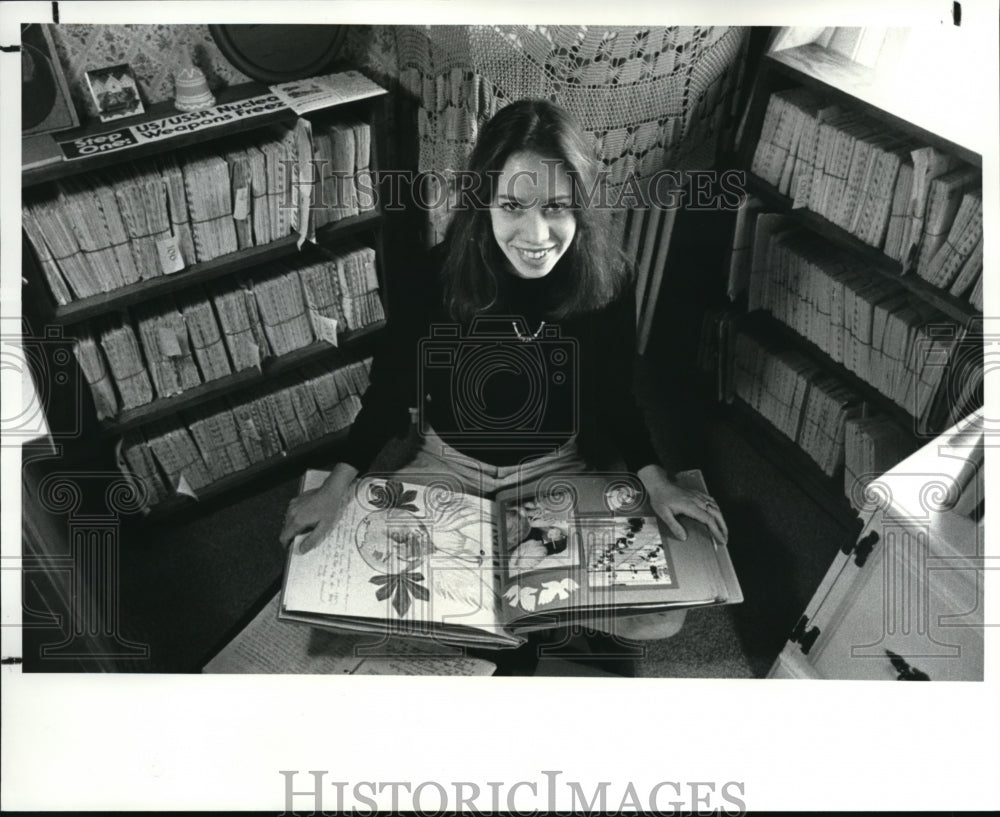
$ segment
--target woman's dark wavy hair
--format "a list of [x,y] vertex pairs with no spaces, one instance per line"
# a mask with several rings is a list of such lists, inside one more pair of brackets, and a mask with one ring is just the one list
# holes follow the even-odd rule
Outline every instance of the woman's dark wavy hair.
[[619,294],[630,273],[621,251],[611,243],[610,210],[586,204],[603,200],[598,185],[605,183],[598,162],[578,125],[564,109],[546,100],[525,99],[504,107],[483,127],[469,159],[467,171],[472,185],[460,185],[460,196],[446,232],[442,273],[446,306],[452,319],[465,324],[477,315],[506,308],[508,281],[507,262],[493,234],[489,208],[495,198],[498,177],[511,154],[523,151],[562,161],[572,181],[576,233],[569,248],[549,275],[553,277],[554,297],[547,314],[556,319],[604,307]]

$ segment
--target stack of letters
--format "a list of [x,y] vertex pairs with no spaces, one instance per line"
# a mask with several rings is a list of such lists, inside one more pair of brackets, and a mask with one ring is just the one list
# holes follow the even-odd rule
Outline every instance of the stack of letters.
[[293,377],[285,378],[267,389],[216,401],[128,432],[123,436],[119,450],[119,466],[143,486],[148,505],[155,505],[178,494],[193,496],[214,483],[264,461],[283,456],[303,446],[349,427],[360,408],[360,396],[367,387],[371,359],[365,359],[331,370],[306,366]]
[[[63,305],[212,260],[245,249],[266,245],[296,232],[303,236],[311,229],[376,207],[372,182],[356,183],[356,174],[369,174],[370,126],[360,122],[322,124],[311,143],[308,124],[301,119],[294,126],[275,124],[249,136],[236,137],[156,159],[127,162],[80,177],[72,177],[28,191],[22,209],[24,227],[56,303]],[[308,185],[318,167],[314,185]]]
[[981,172],[950,155],[887,130],[884,123],[862,112],[828,104],[812,90],[800,87],[777,92],[770,98],[751,167],[752,173],[792,199],[792,207],[809,209],[903,264],[904,271],[914,271],[934,285],[969,300],[981,310],[982,236]]
[[280,357],[315,343],[336,344],[344,331],[354,331],[380,323],[385,317],[378,288],[374,249],[352,245],[337,253],[317,250],[290,262],[267,265],[241,278],[190,289],[134,307],[128,317],[100,320],[77,330],[76,352],[83,374],[90,385],[99,419],[114,419],[119,412],[182,393],[191,388],[247,369],[260,369],[265,360]]
[[758,220],[758,241],[766,251],[766,262],[752,268],[749,289],[748,308],[766,310],[918,419],[925,419],[933,406],[933,398],[946,371],[953,347],[960,339],[960,328],[931,306],[891,280],[872,276],[862,262],[801,227],[768,233],[766,220]]
[[314,126],[313,149],[315,182],[312,204],[315,229],[375,207],[374,185],[370,173],[370,130],[368,124],[355,121],[318,123]]
[[776,346],[745,332],[738,332],[733,343],[730,387],[732,392],[765,418],[783,434],[797,444],[829,475],[833,476],[844,460],[844,437],[846,420],[860,413],[860,401],[845,385],[821,371],[800,354]]

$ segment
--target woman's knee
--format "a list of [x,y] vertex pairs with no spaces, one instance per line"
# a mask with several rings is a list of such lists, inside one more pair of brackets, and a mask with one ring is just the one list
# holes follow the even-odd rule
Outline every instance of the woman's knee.
[[620,637],[632,640],[653,640],[669,638],[677,634],[681,629],[685,621],[687,609],[679,609],[634,616],[617,618],[612,623],[612,633]]

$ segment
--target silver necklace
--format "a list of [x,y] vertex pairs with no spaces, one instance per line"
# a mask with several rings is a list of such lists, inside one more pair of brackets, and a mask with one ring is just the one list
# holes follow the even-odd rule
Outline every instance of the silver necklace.
[[525,334],[520,331],[516,321],[512,321],[511,323],[516,336],[521,342],[529,342],[538,339],[546,324],[545,320],[541,322],[537,330],[531,334]]

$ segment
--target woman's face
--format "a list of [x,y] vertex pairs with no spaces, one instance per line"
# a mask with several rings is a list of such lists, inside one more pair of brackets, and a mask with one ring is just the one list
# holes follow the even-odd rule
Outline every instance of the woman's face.
[[517,152],[509,157],[498,179],[497,194],[490,211],[494,237],[507,259],[511,272],[521,278],[534,279],[543,277],[549,273],[571,244],[576,230],[576,219],[572,206],[572,184],[562,162],[527,152]]

